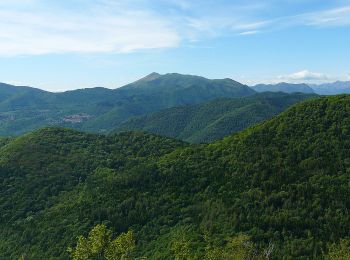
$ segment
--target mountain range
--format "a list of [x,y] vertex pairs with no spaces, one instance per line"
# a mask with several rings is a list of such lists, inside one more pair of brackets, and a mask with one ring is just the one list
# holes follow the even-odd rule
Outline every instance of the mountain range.
[[346,94],[350,94],[350,81],[337,81],[332,83],[314,84],[307,84],[303,83],[299,84],[287,83],[284,82],[275,84],[260,84],[250,87],[258,92],[267,92],[265,91],[274,92],[279,92],[279,91],[287,93],[293,93],[297,92],[306,93],[314,93],[320,95],[329,95]]
[[310,85],[311,89],[312,87],[316,93],[322,95],[328,95],[345,94],[349,94],[350,92],[350,81],[336,81],[338,82],[330,83],[326,83],[317,85],[315,84]]
[[[326,259],[329,252],[336,250],[338,256],[348,252],[350,217],[348,213],[350,202],[349,174],[350,164],[350,95],[341,95],[307,100],[297,104],[269,120],[210,144],[192,145],[170,138],[150,134],[130,132],[110,135],[91,134],[54,127],[41,129],[19,137],[0,139],[0,259],[69,259],[67,248],[76,246],[78,235],[86,236],[95,225],[103,223],[116,235],[132,230],[135,238],[135,248],[130,254],[130,258],[167,259],[232,259],[235,252],[252,252],[252,259],[266,259],[267,252],[270,259]],[[91,244],[93,250],[99,244]],[[85,241],[81,236],[78,243]]]
[[271,118],[280,113],[290,106],[303,100],[318,96],[313,94],[294,93],[293,94],[265,92],[241,98],[224,98],[202,103],[201,104],[176,107],[163,110],[142,116],[132,118],[121,124],[116,130],[116,132],[127,131],[144,131],[165,136],[172,137],[193,143],[205,143],[220,139],[224,137]]
[[[0,84],[0,136],[10,136],[19,135],[38,128],[51,125],[67,127],[90,132],[103,133],[108,133],[117,129],[131,129],[126,126],[138,116],[146,115],[150,117],[152,113],[171,108],[188,105],[195,105],[219,98],[231,98],[246,97],[261,92],[279,92],[292,93],[299,92],[303,93],[334,94],[348,92],[349,82],[339,82],[317,85],[281,83],[274,85],[266,85],[262,84],[250,87],[230,79],[212,80],[197,76],[172,73],[163,75],[156,73],[151,74],[135,82],[114,90],[99,87],[95,88],[53,93],[34,88],[21,86],[14,86],[6,84]],[[181,133],[177,133],[169,136],[181,136]],[[190,136],[182,138],[190,141]],[[199,137],[196,142],[203,140]],[[165,111],[159,114],[164,116]],[[215,140],[212,137],[206,140]],[[222,136],[218,134],[217,138]]]
[[[137,81],[117,89],[95,88],[53,93],[30,87],[0,84],[0,136],[15,136],[46,126],[59,126],[97,133],[109,133],[118,129],[144,129],[137,125],[140,119],[136,117],[145,115],[153,120],[148,123],[153,124],[156,116],[161,116],[159,122],[164,122],[168,112],[171,119],[175,108],[179,112],[179,106],[188,106],[200,104],[220,98],[239,98],[246,97],[263,92],[277,92],[294,93],[298,92],[310,94],[335,94],[349,92],[349,82],[337,82],[320,85],[316,85],[281,83],[273,85],[266,85],[262,84],[250,87],[230,79],[212,80],[197,76],[173,73],[161,75],[157,73],[153,73]],[[237,131],[243,128],[230,126],[221,133],[221,129],[217,130],[215,124],[207,127],[211,129],[202,129],[203,133],[198,133],[198,137],[191,137],[191,132],[188,127],[193,127],[193,122],[175,134],[160,130],[163,126],[153,126],[145,125],[144,130],[176,137],[193,142],[211,141],[228,134],[230,130]],[[203,128],[209,121],[205,120],[193,129],[198,129],[199,125]],[[260,120],[250,119],[245,118],[245,121],[250,120],[253,124]],[[219,101],[210,105],[221,106]],[[246,116],[251,112],[247,112],[241,116]],[[251,124],[242,123],[245,127]],[[218,133],[210,137],[214,131]],[[269,118],[262,116],[261,120]],[[128,124],[136,124],[135,127]]]
[[113,90],[102,88],[83,89],[58,93],[52,93],[33,88],[12,86],[4,84],[0,85],[0,135],[18,135],[44,126],[55,125],[95,132],[106,133],[112,130],[131,117],[148,113],[171,107],[185,105],[196,104],[221,97],[242,97],[256,93],[251,88],[230,79],[212,80],[197,76],[174,74],[161,75],[153,73],[148,76],[129,85]]
[[306,84],[294,84],[282,82],[283,83],[273,84],[259,84],[252,87],[255,91],[260,92],[267,92],[267,91],[271,92],[275,92],[294,93],[298,92],[303,93],[314,93],[314,91],[311,87]]

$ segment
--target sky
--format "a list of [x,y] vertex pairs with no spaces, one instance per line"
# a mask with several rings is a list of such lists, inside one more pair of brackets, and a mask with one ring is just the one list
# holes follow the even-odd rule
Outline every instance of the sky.
[[159,0],[0,0],[0,81],[16,85],[27,85],[51,91],[61,91],[80,88],[99,87],[116,88],[140,78],[152,72],[164,74],[173,72],[198,75],[210,78],[231,78],[249,85],[260,83],[293,82],[319,83],[350,79],[350,0]]

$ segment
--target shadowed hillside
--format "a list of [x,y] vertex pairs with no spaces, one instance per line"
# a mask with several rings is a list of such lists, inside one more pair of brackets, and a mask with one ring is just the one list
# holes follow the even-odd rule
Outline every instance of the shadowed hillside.
[[116,131],[121,131],[140,130],[152,133],[176,138],[195,143],[208,142],[220,139],[226,136],[242,130],[250,126],[258,123],[277,115],[290,106],[296,103],[309,98],[315,97],[317,95],[297,93],[293,94],[280,93],[264,93],[242,98],[226,99],[220,99],[197,105],[177,107],[164,110],[151,114],[130,119],[121,125]]

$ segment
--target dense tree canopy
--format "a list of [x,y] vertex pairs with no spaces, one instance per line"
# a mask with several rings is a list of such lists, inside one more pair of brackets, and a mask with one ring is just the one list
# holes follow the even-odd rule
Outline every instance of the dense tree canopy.
[[201,259],[215,255],[240,254],[268,255],[270,259],[317,259],[348,254],[350,216],[348,212],[350,205],[350,152],[350,96],[323,97],[298,104],[275,118],[211,144],[205,145],[188,145],[176,140],[142,133],[126,133],[111,136],[93,135],[57,128],[46,128],[4,143],[0,149],[0,258],[17,258],[23,254],[28,259],[65,259],[69,257],[66,247],[76,248],[79,235],[88,238],[90,229],[102,223],[113,231],[112,240],[132,229],[135,242],[134,257],[147,257],[153,259],[171,259],[189,256],[194,259]]
[[289,94],[280,92],[278,93],[263,93],[241,98],[224,98],[196,105],[191,105],[171,108],[143,116],[132,118],[120,125],[116,130],[117,132],[134,130],[140,130],[152,133],[176,138],[193,143],[206,143],[220,139],[224,137],[271,118],[280,113],[292,105],[303,100],[315,97],[317,95],[299,93]]
[[80,236],[78,238],[77,244],[75,248],[68,247],[68,252],[70,253],[73,260],[101,259],[110,260],[127,259],[131,259],[131,254],[135,247],[135,242],[133,232],[129,231],[125,233],[120,234],[117,238],[113,239],[112,236],[112,230],[108,229],[105,225],[99,224],[94,227],[89,233],[88,237]]

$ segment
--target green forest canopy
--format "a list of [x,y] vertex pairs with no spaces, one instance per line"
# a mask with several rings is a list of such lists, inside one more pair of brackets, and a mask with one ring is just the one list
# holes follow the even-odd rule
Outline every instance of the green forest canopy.
[[274,244],[272,259],[291,258],[320,258],[327,254],[347,253],[350,218],[348,211],[350,204],[349,174],[350,170],[350,96],[323,97],[296,105],[270,120],[216,142],[206,145],[190,145],[173,139],[141,133],[126,133],[109,136],[87,134],[58,128],[46,128],[9,141],[0,147],[0,211],[0,258],[17,258],[23,254],[28,259],[66,259],[69,255],[65,248],[76,246],[76,236],[86,236],[94,226],[103,223],[114,232],[114,238],[132,229],[136,243],[132,256],[161,259],[174,257],[174,241],[184,241],[189,254],[195,259],[204,258],[208,244],[213,248],[225,248],[231,239],[240,234],[248,236],[256,248],[261,251]]
[[268,119],[282,112],[290,106],[303,100],[318,97],[313,94],[304,94],[300,93],[288,94],[280,92],[276,93],[268,92],[240,98],[224,98],[195,105],[176,107],[163,110],[154,113],[132,118],[123,123],[117,128],[116,132],[127,131],[144,131],[165,136],[172,137],[193,143],[206,143],[221,139],[227,136]]

